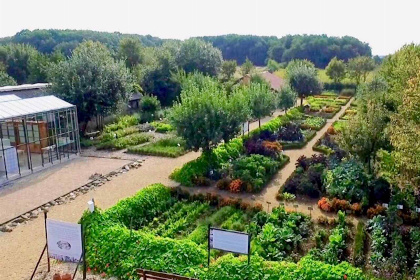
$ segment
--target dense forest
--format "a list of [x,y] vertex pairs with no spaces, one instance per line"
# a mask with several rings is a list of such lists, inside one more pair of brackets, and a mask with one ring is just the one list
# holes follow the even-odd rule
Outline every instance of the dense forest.
[[87,30],[62,30],[51,29],[47,30],[36,30],[32,31],[26,30],[19,31],[15,36],[0,39],[0,44],[15,43],[20,43],[32,45],[35,48],[42,53],[48,54],[53,52],[56,50],[60,51],[67,56],[71,56],[71,51],[76,48],[79,43],[87,40],[98,41],[102,43],[112,50],[116,50],[118,47],[121,39],[125,37],[135,37],[139,39],[144,46],[158,46],[162,44],[163,40],[159,38],[148,35],[123,34],[118,32],[111,33],[109,32],[102,32]]
[[206,41],[213,43],[213,45],[221,50],[225,59],[235,59],[240,65],[244,62],[247,56],[255,65],[265,65],[268,58],[274,59],[278,62],[288,62],[294,59],[306,59],[311,61],[319,68],[324,68],[334,56],[344,60],[358,56],[371,56],[371,49],[369,45],[353,37],[347,36],[341,37],[330,37],[326,35],[288,35],[281,38],[246,35],[236,35],[232,34],[228,35],[205,37],[201,37]]
[[[307,59],[313,62],[316,67],[324,68],[333,57],[345,60],[358,56],[371,56],[371,49],[369,45],[353,37],[346,36],[342,37],[330,37],[326,35],[288,35],[280,38],[273,36],[237,35],[232,34],[228,35],[212,36],[199,37],[202,39],[213,44],[216,48],[220,49],[225,60],[236,60],[238,64],[244,63],[247,57],[256,65],[265,65],[269,58],[273,59],[278,62],[288,62],[294,59]],[[88,40],[97,41],[102,43],[112,50],[117,50],[121,39],[128,37],[135,37],[139,39],[144,47],[160,46],[165,41],[173,41],[171,40],[162,39],[148,35],[135,35],[84,30],[51,30],[23,30],[14,36],[0,39],[0,44],[15,43],[19,43],[28,44],[34,47],[40,52],[46,54],[50,54],[57,50],[67,56],[71,56],[71,52],[80,42]]]

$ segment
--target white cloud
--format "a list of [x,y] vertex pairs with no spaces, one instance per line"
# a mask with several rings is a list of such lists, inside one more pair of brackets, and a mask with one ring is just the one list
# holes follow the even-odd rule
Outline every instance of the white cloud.
[[192,36],[217,35],[229,33],[282,36],[288,34],[325,34],[333,36],[350,35],[370,44],[374,54],[391,54],[404,44],[412,42],[420,43],[420,18],[417,14],[420,9],[420,1],[414,0],[269,0],[215,0],[211,1],[193,0],[130,0],[109,1],[89,0],[74,0],[70,1],[56,0],[0,0],[0,37],[10,36],[23,29],[89,29],[93,30],[128,33],[147,34],[164,38],[173,38],[184,39]]

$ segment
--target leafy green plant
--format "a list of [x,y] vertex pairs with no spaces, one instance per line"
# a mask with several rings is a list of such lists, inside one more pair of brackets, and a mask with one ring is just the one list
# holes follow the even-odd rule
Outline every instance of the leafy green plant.
[[156,132],[161,133],[166,133],[175,130],[175,128],[170,124],[162,122],[157,122],[155,121],[151,123],[151,125],[155,130]]
[[262,188],[268,181],[274,173],[279,169],[280,163],[270,158],[260,155],[254,154],[249,156],[238,158],[233,164],[233,172],[232,174],[233,178],[240,178],[243,182],[250,183],[253,191],[260,191]]
[[105,126],[104,131],[105,133],[112,132],[123,129],[128,127],[133,126],[138,124],[140,120],[138,116],[139,115],[125,115],[127,116],[123,116],[119,117],[116,123],[110,124]]
[[153,137],[152,135],[145,133],[134,133],[121,138],[116,138],[112,140],[103,142],[101,142],[95,146],[98,150],[105,149],[123,149],[128,147],[137,145],[150,141]]
[[365,225],[363,222],[359,221],[357,225],[356,232],[354,240],[353,257],[353,261],[354,265],[358,267],[364,267],[365,257],[364,253],[366,237]]
[[324,118],[320,117],[308,117],[310,118],[306,118],[301,125],[302,128],[306,129],[310,128],[309,129],[319,130],[326,124],[326,120]]
[[133,146],[128,148],[128,152],[132,153],[148,155],[156,156],[173,157],[173,158],[178,157],[186,153],[187,151],[185,148],[185,142],[182,138],[178,137],[170,137],[168,138],[164,138],[152,143],[144,145],[138,146]]

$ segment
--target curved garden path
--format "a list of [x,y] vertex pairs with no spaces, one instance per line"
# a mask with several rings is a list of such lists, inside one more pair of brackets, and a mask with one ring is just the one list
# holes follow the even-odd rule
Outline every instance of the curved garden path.
[[[103,209],[109,208],[121,199],[133,195],[141,189],[153,183],[161,183],[171,187],[178,184],[167,178],[174,169],[198,157],[201,153],[191,152],[183,156],[177,158],[147,157],[141,168],[131,170],[127,173],[117,177],[98,188],[85,194],[81,194],[69,203],[52,207],[48,214],[50,218],[76,223],[87,208],[87,201],[94,197],[97,205]],[[0,233],[0,279],[16,280],[29,279],[33,269],[45,244],[44,220],[40,217],[17,227],[10,233]],[[294,170],[294,165],[297,159],[301,155],[309,156],[315,153],[312,149],[313,144],[324,134],[329,124],[327,124],[303,149],[285,151],[291,161],[275,176],[271,182],[261,193],[253,195],[249,194],[237,195],[247,200],[261,202],[264,206],[268,200],[272,206],[278,205],[275,196],[279,188]],[[217,188],[187,188],[192,192],[216,192]],[[330,123],[338,119],[349,105],[351,101],[333,118],[327,122]],[[47,265],[44,257],[39,268],[44,271]],[[250,130],[258,128],[258,121],[250,124]],[[261,120],[262,125],[273,117],[268,117]],[[233,196],[233,194],[224,192],[224,196]],[[283,113],[276,111],[274,117]],[[304,207],[298,211],[308,212]],[[54,268],[54,260],[51,264]]]

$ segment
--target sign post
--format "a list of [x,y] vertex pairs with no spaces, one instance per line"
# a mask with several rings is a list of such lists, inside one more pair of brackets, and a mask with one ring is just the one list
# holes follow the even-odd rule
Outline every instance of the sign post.
[[210,263],[210,250],[215,249],[233,253],[244,254],[248,255],[248,265],[250,262],[250,235],[246,233],[240,232],[221,229],[213,228],[209,226],[208,245],[208,266]]
[[82,225],[54,220],[48,219],[45,211],[44,216],[45,220],[44,225],[45,225],[46,243],[44,248],[32,274],[31,278],[32,280],[43,256],[46,251],[48,267],[48,272],[50,272],[50,257],[61,261],[77,263],[76,269],[74,273],[73,280],[79,265],[83,261],[83,279],[86,279],[86,272],[85,249],[83,230]]

